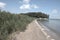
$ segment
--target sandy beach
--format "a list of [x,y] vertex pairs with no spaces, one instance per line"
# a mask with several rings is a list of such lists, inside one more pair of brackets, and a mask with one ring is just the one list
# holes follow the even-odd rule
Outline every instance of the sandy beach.
[[13,36],[11,40],[49,40],[51,39],[47,39],[43,32],[42,32],[34,20],[33,22],[32,22],[28,25],[26,30],[23,32],[19,32],[17,35],[17,33]]

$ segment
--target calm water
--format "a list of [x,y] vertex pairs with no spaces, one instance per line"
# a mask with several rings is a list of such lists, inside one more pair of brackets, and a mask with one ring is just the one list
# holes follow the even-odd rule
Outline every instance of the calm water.
[[52,31],[56,33],[56,34],[60,36],[60,20],[56,19],[52,20],[54,19],[50,19],[50,20],[41,21],[41,23]]

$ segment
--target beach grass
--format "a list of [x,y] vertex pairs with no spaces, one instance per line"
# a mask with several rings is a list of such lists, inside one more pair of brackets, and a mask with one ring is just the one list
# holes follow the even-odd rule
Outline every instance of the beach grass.
[[24,31],[25,30],[27,25],[31,22],[33,22],[31,21],[35,19],[32,17],[30,17],[26,15],[16,14],[12,14],[8,12],[0,12],[0,40],[7,40],[7,38],[9,35],[10,34],[11,34],[17,31]]

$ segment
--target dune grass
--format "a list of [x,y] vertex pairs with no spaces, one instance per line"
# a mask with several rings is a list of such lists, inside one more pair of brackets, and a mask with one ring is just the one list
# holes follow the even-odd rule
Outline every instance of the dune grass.
[[31,21],[35,19],[32,17],[30,17],[26,15],[16,14],[12,14],[8,12],[0,12],[0,40],[7,40],[7,36],[9,36],[9,34],[10,34],[17,31],[24,31],[25,30],[27,25],[31,22],[33,22]]

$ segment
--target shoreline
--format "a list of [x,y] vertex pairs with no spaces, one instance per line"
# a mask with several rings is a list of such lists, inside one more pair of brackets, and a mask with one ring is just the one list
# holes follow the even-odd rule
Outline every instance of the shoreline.
[[[60,39],[58,35],[46,27],[41,23],[38,23],[38,25],[40,25],[44,30],[47,34],[47,36],[48,34],[50,39],[50,37],[55,40],[59,40]],[[37,20],[37,22],[38,22],[38,21]]]
[[[9,40],[15,40],[13,39],[18,40],[57,40],[53,38],[51,38],[51,35],[48,35],[46,30],[43,28],[42,27],[42,26],[38,24],[37,20],[32,21],[29,25],[28,23],[27,29],[23,32],[19,32],[17,35],[17,32],[14,36],[13,34],[13,38]],[[16,36],[15,37],[15,35],[16,35]]]
[[[41,31],[38,26],[35,22],[35,19],[34,21],[29,24],[28,24],[27,28],[24,32],[20,32],[17,34],[16,35],[16,36],[14,34],[13,38],[14,39],[11,39],[9,40],[14,40],[15,39],[16,40],[47,40],[45,36]],[[14,36],[16,37],[14,38]]]

